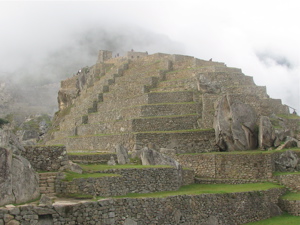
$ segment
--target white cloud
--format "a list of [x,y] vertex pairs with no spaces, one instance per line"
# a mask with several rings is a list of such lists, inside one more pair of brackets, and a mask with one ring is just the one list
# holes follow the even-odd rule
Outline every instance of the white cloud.
[[[164,43],[160,45],[157,41],[151,43],[150,50],[157,51],[159,47],[167,45],[167,36],[171,45],[163,49],[173,54],[172,49],[185,54],[205,59],[213,58],[213,60],[225,62],[229,66],[241,68],[245,74],[253,76],[255,81],[259,85],[266,85],[269,95],[274,98],[281,98],[284,103],[296,108],[300,113],[299,96],[300,40],[298,4],[297,0],[274,1],[266,0],[262,1],[254,0],[230,0],[226,1],[216,0],[200,0],[198,1],[86,1],[73,2],[69,1],[55,2],[0,2],[0,34],[1,38],[0,47],[1,71],[11,69],[15,66],[46,58],[49,52],[72,44],[75,35],[90,28],[105,28],[112,27],[111,31],[118,33],[118,30],[132,32],[132,40],[145,39],[146,32],[140,35],[141,31],[134,32],[133,26],[143,30],[148,30],[153,36],[160,34],[164,35]],[[288,68],[279,63],[280,59],[284,59],[292,66]],[[268,55],[265,59],[259,58],[258,54]],[[176,49],[176,42],[182,43],[183,47],[179,44]],[[127,39],[130,35],[126,34]]]

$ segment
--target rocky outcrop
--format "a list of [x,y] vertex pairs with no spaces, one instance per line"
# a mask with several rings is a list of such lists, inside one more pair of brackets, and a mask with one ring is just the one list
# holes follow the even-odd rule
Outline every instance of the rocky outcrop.
[[118,164],[122,165],[125,164],[129,163],[128,153],[126,148],[123,145],[117,144],[115,149],[116,149],[117,158]]
[[154,150],[146,147],[141,150],[141,154],[140,156],[142,161],[142,165],[169,165],[178,168],[180,167],[179,163],[174,159],[170,157],[155,150]]
[[265,116],[261,116],[260,118],[259,125],[259,137],[258,135],[259,147],[262,149],[267,149],[273,147],[276,138],[275,133],[275,131],[269,117]]
[[20,203],[28,201],[35,199],[39,197],[39,181],[38,174],[34,170],[28,160],[21,156],[20,154],[24,149],[20,144],[15,136],[11,133],[9,129],[0,129],[0,206],[11,203]]
[[6,125],[1,129],[0,127],[0,147],[3,147],[9,150],[14,154],[20,155],[19,154],[24,151],[26,150],[24,148],[19,141],[17,136],[12,133],[11,129],[12,129],[10,125]]
[[37,173],[33,169],[30,164],[26,159],[21,156],[12,154],[12,151],[4,148],[0,148],[0,205],[12,203],[16,203],[16,204],[28,201],[35,199],[39,197],[39,181]]
[[285,140],[276,150],[288,149],[289,148],[300,147],[300,141],[299,141],[296,139],[292,137],[287,136],[285,139]]
[[257,146],[257,138],[256,123],[257,117],[255,112],[250,105],[245,104],[227,95],[222,97],[218,103],[215,116],[214,122],[214,126],[216,137],[216,143],[222,151],[231,151],[244,150],[255,149]]
[[275,171],[286,172],[290,172],[299,171],[300,167],[300,161],[298,155],[294,152],[290,150],[288,150],[281,154],[277,160],[275,160]]

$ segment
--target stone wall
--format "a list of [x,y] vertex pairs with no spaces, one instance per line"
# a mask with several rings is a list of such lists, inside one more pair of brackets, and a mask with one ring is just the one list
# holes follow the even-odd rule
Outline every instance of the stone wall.
[[56,183],[56,193],[64,195],[73,194],[83,194],[95,196],[113,196],[124,195],[128,193],[145,193],[161,191],[167,191],[178,190],[183,185],[194,183],[194,172],[191,170],[183,170],[182,179],[176,168],[147,168],[143,169],[113,169],[100,172],[103,173],[113,173],[120,176],[107,176],[96,178],[82,178],[74,179],[69,182],[59,178]]
[[151,143],[155,144],[159,148],[164,148],[175,149],[179,153],[192,153],[207,152],[211,152],[218,151],[218,149],[215,145],[215,137],[214,130],[195,130],[197,131],[185,132],[170,132],[162,133],[158,132],[148,133],[147,132],[143,133],[139,133],[135,134],[136,150],[139,150]]
[[188,154],[178,155],[177,160],[181,163],[183,167],[193,168],[196,176],[208,178],[227,179],[264,179],[271,178],[274,170],[274,162],[272,159],[272,154],[224,154],[220,153],[218,154],[206,154],[190,155]]
[[280,214],[281,212],[276,204],[279,197],[286,191],[283,189],[271,189],[266,191],[259,191],[224,194],[212,194],[190,195],[172,196],[164,198],[133,198],[105,199],[92,202],[74,203],[69,205],[56,203],[51,206],[24,206],[0,209],[0,224],[8,223],[17,224],[52,224],[58,225],[69,224],[101,224],[105,225],[124,224],[140,225],[149,224],[157,224],[161,225],[172,224],[181,224],[190,225],[203,224],[236,225],[266,219]]
[[25,151],[21,152],[21,155],[27,159],[35,170],[38,171],[56,171],[60,169],[62,167],[68,164],[68,158],[65,146],[25,146]]
[[50,195],[55,194],[55,181],[57,176],[57,172],[48,172],[46,173],[39,173],[39,184],[40,192],[41,194],[45,194]]
[[300,201],[298,200],[291,200],[283,199],[279,199],[279,205],[281,209],[289,214],[296,216],[300,216]]
[[295,190],[300,191],[300,174],[285,174],[283,175],[279,175],[275,176],[275,179],[279,181],[280,183],[281,184],[291,189]]
[[86,164],[107,164],[107,163],[110,159],[113,155],[116,160],[116,154],[112,153],[106,153],[100,154],[94,153],[96,154],[80,155],[68,155],[69,160],[70,160],[75,163]]

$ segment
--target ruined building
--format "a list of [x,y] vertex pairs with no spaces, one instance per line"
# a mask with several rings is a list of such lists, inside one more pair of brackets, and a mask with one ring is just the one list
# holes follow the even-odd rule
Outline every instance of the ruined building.
[[116,144],[120,143],[131,151],[138,150],[150,144],[156,149],[165,148],[175,149],[177,153],[208,152],[223,150],[246,150],[258,147],[258,125],[261,117],[282,114],[289,114],[288,107],[282,104],[280,100],[271,98],[267,95],[265,86],[256,86],[252,77],[244,75],[240,69],[228,67],[223,63],[211,61],[205,61],[189,56],[157,53],[152,55],[144,52],[128,52],[127,56],[113,58],[111,51],[100,51],[97,62],[94,66],[83,68],[74,76],[61,82],[61,87],[58,98],[59,104],[59,111],[56,115],[53,129],[46,139],[46,145],[62,144],[66,146],[68,151],[77,152],[102,152],[113,151]]

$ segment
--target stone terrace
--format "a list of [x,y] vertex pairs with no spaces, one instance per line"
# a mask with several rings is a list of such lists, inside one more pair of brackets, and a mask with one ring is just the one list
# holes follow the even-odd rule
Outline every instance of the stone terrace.
[[46,143],[47,145],[62,144],[66,146],[68,152],[112,152],[116,143],[120,143],[130,150],[138,150],[150,143],[154,144],[159,148],[175,148],[178,153],[190,153],[219,151],[215,145],[215,136],[213,128],[214,110],[214,104],[223,94],[228,94],[237,99],[241,99],[255,109],[258,115],[268,115],[272,112],[276,114],[288,114],[287,108],[281,104],[280,100],[270,99],[266,92],[266,88],[255,85],[252,78],[244,75],[240,69],[228,67],[222,63],[201,60],[190,56],[176,55],[170,55],[159,53],[151,55],[143,53],[129,53],[127,57],[110,58],[109,51],[100,51],[98,62],[90,68],[83,68],[81,73],[62,82],[59,98],[60,102],[60,110],[55,119],[61,122],[52,132],[51,136]]

